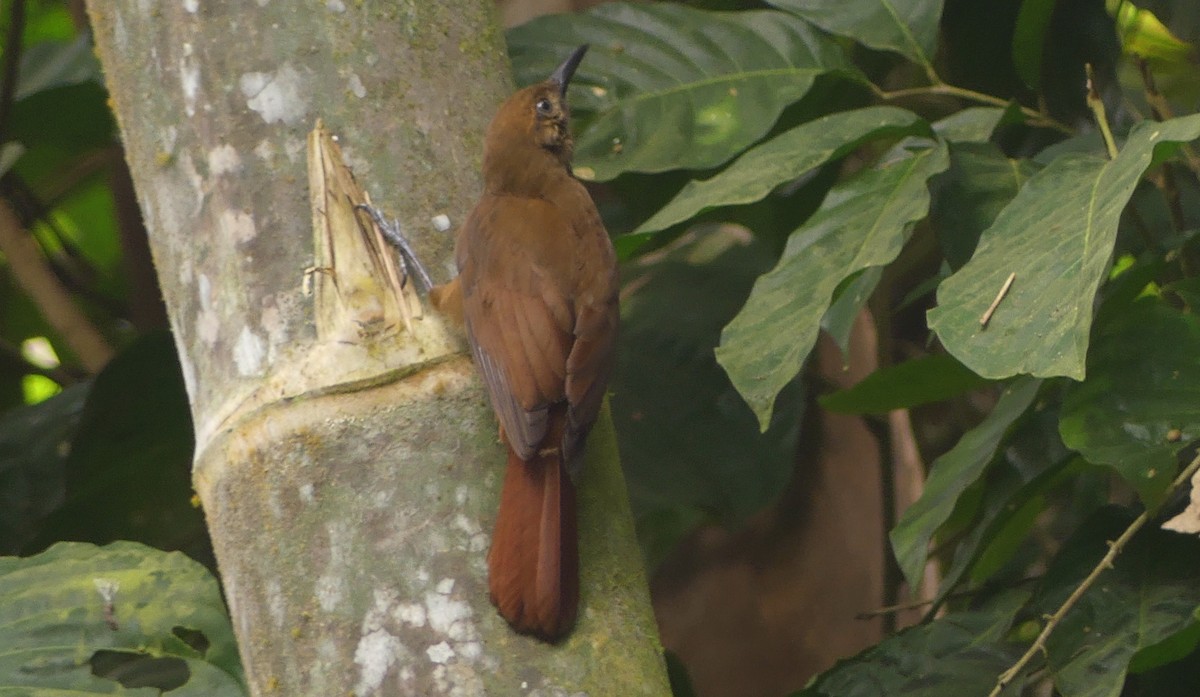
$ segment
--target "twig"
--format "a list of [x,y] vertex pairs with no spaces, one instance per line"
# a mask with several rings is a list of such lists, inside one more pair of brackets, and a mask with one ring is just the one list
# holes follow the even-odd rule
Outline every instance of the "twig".
[[1009,291],[1015,279],[1016,272],[1011,272],[989,307],[984,312],[979,319],[980,328],[985,329],[997,308]]
[[[908,97],[932,95],[954,96],[978,103],[1007,108],[1011,102],[995,96],[939,82],[929,86],[891,91],[886,91],[871,83],[870,88],[882,101],[891,101]],[[1068,135],[1074,134],[1074,130],[1069,126],[1044,113],[1021,105],[1020,110],[1034,125],[1046,127]]]
[[854,619],[865,620],[879,616],[897,613],[920,608],[938,602],[943,602],[948,600],[972,597],[990,593],[999,588],[1012,588],[1040,580],[1040,576],[1033,576],[1002,584],[986,584],[976,588],[952,592],[941,598],[917,599],[858,613]]
[[17,283],[23,288],[38,307],[46,320],[58,333],[80,360],[89,373],[97,373],[113,356],[113,349],[75,304],[51,269],[46,259],[23,227],[7,201],[0,201],[0,251],[6,256]]
[[1103,102],[1095,86],[1093,67],[1090,63],[1085,63],[1086,78],[1086,101],[1094,116],[1103,137],[1110,160],[1117,158],[1118,152],[1107,118]]
[[[1013,666],[999,676],[995,686],[987,697],[998,697],[1007,685],[1013,681],[1016,677],[1035,656],[1044,651],[1047,639],[1066,615],[1095,583],[1100,575],[1107,569],[1112,568],[1114,560],[1124,547],[1142,527],[1156,515],[1161,504],[1148,508],[1132,522],[1120,536],[1109,545],[1109,550],[1089,574],[1058,609],[1048,618],[1043,629],[1030,647]],[[1172,483],[1162,497],[1163,501],[1170,500],[1173,494],[1189,481],[1200,467],[1200,454],[1197,455]]]
[[[1134,61],[1138,68],[1143,84],[1144,96],[1155,119],[1160,121],[1169,120],[1175,118],[1174,111],[1167,100],[1158,89],[1148,61],[1141,57],[1134,55]],[[1200,157],[1190,143],[1181,145],[1189,168],[1200,175]]]

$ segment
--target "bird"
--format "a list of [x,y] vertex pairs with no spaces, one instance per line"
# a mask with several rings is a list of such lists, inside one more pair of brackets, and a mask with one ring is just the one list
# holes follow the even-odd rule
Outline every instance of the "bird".
[[617,261],[613,245],[591,196],[571,169],[573,146],[566,89],[589,46],[576,49],[547,79],[513,93],[498,109],[485,134],[482,167],[483,192],[457,233],[454,256],[459,275],[430,291],[433,307],[461,323],[507,449],[507,462],[488,560],[489,598],[513,630],[553,643],[568,635],[575,623],[580,597],[575,482],[581,467],[584,442],[598,415],[612,370],[619,321]]

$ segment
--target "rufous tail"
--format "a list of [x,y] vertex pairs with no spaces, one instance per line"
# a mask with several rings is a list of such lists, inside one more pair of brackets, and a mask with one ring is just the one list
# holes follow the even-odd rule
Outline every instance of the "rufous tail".
[[552,641],[562,638],[574,625],[578,604],[578,553],[574,486],[562,463],[559,450],[536,454],[528,461],[522,461],[510,447],[498,515],[488,556],[490,597],[500,613],[516,631]]

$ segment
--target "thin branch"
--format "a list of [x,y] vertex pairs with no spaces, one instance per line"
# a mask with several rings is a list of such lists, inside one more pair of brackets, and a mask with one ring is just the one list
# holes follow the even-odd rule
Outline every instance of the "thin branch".
[[1101,132],[1110,160],[1117,158],[1118,150],[1108,122],[1103,102],[1095,85],[1093,69],[1091,63],[1085,63],[1086,78],[1086,101],[1094,116],[1098,127]]
[[[873,92],[883,101],[892,101],[909,97],[933,95],[958,97],[970,101],[1005,108],[1011,104],[1007,100],[984,93],[943,83],[938,83],[930,86],[904,89],[892,91],[886,91],[873,84],[870,85]],[[1074,129],[1044,113],[1022,105],[1019,110],[1035,125],[1049,128],[1068,135],[1074,134]]]
[[7,201],[0,201],[0,250],[5,256],[15,279],[35,303],[47,321],[60,335],[90,373],[97,373],[113,356],[114,350],[74,303],[53,272],[41,251],[23,227]]
[[[1109,550],[1096,566],[1067,599],[1047,620],[1046,625],[1030,647],[1013,666],[999,676],[995,686],[987,697],[998,697],[1007,685],[1011,683],[1036,655],[1044,651],[1047,639],[1067,614],[1093,585],[1104,571],[1112,567],[1115,559],[1121,551],[1140,529],[1155,516],[1162,504],[1147,509],[1133,521],[1117,540],[1110,543]],[[1170,500],[1173,494],[1190,481],[1191,477],[1200,469],[1200,454],[1197,455],[1172,483],[1162,498],[1163,501]]]
[[[1144,97],[1151,109],[1152,114],[1156,120],[1162,121],[1176,118],[1173,110],[1169,103],[1158,89],[1149,62],[1139,56],[1134,56],[1134,61],[1138,68],[1143,84]],[[1189,168],[1200,175],[1200,157],[1190,143],[1181,145]]]

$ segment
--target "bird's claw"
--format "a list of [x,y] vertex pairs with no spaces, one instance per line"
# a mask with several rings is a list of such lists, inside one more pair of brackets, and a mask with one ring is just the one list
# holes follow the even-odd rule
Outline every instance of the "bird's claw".
[[388,222],[383,216],[379,209],[369,204],[357,204],[355,207],[368,213],[387,241],[399,251],[403,261],[406,273],[411,269],[427,293],[433,286],[430,275],[418,258],[414,248],[401,231],[399,220]]

